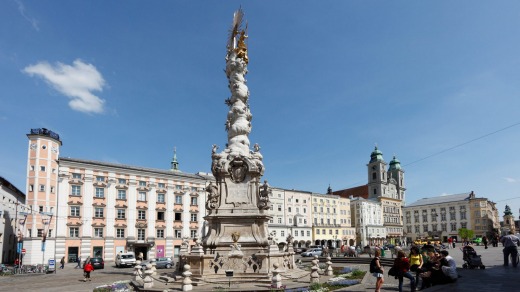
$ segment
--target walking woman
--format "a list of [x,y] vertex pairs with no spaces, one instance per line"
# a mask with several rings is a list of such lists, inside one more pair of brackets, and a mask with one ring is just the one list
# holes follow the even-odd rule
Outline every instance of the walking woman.
[[423,272],[422,268],[423,264],[423,257],[420,253],[419,249],[417,246],[413,246],[410,250],[409,258],[410,266],[410,271],[415,272],[416,274],[415,283],[417,287],[419,283],[419,274]]
[[380,292],[380,290],[384,282],[384,277],[383,279],[384,274],[384,270],[381,264],[380,259],[381,253],[380,249],[376,249],[375,252],[375,256],[371,263],[371,271],[373,276],[377,278],[375,292]]
[[404,276],[410,280],[411,291],[414,292],[415,290],[415,281],[414,277],[410,274],[409,269],[410,269],[410,265],[409,261],[404,252],[402,250],[398,252],[397,257],[394,261],[394,266],[397,270],[398,277],[399,281],[399,292],[402,292],[403,280]]

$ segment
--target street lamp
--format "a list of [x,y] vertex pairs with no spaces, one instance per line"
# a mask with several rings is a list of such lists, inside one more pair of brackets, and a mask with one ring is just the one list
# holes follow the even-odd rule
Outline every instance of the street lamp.
[[41,247],[42,253],[42,269],[45,265],[44,257],[45,255],[45,251],[46,239],[49,229],[51,221],[52,221],[53,213],[47,212],[41,212],[43,226],[42,243]]

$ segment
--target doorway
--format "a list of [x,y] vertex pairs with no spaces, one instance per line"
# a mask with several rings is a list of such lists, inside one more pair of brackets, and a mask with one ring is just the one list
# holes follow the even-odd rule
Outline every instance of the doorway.
[[148,247],[146,246],[135,246],[134,249],[135,255],[138,260],[142,253],[142,257],[144,257],[140,260],[147,260],[148,258]]
[[70,263],[76,263],[79,251],[79,247],[68,247],[67,262]]

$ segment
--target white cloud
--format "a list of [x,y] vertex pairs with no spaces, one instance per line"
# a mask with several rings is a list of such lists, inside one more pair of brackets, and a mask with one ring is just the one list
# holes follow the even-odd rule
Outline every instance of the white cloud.
[[508,177],[504,177],[505,180],[509,183],[515,183],[519,180],[512,178]]
[[24,68],[23,71],[31,76],[35,75],[42,78],[51,86],[59,92],[71,99],[69,106],[74,110],[87,113],[102,113],[104,110],[103,106],[105,101],[92,93],[92,91],[101,91],[105,85],[105,81],[102,76],[92,64],[87,64],[78,59],[74,61],[72,65],[63,64],[59,62],[54,66],[44,61]]
[[38,21],[34,18],[30,17],[26,14],[24,5],[23,4],[20,0],[15,0],[18,6],[18,10],[21,15],[29,22],[36,31],[39,31]]

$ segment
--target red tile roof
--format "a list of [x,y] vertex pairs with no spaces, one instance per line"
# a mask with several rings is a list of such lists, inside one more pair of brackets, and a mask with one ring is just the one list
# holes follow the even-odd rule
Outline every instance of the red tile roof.
[[347,189],[335,191],[334,190],[333,195],[337,195],[341,197],[348,198],[351,196],[356,197],[361,197],[365,199],[368,199],[368,193],[369,195],[368,189],[368,185],[361,185],[363,186],[359,186]]

